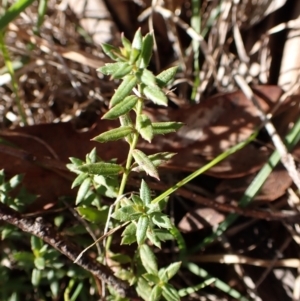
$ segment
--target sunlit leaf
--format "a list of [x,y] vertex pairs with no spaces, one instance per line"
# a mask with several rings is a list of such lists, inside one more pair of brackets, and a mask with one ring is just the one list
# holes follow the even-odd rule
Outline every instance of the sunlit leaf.
[[152,199],[151,196],[151,192],[148,186],[144,180],[142,179],[140,190],[140,197],[144,203],[146,205],[150,204]]
[[176,67],[172,67],[168,69],[161,72],[161,73],[156,76],[157,83],[160,88],[164,87],[174,78],[178,68],[176,65]]
[[151,288],[148,283],[144,278],[140,277],[139,277],[137,285],[136,290],[139,296],[141,296],[144,300],[148,300],[149,297],[151,293]]
[[156,168],[148,157],[141,151],[137,149],[135,149],[132,153],[133,156],[136,162],[146,173],[155,178],[159,180],[159,176],[157,171]]
[[116,175],[123,171],[123,167],[120,165],[112,163],[101,162],[97,162],[99,163],[87,164],[80,166],[77,167],[78,170],[89,173],[89,174],[102,175]]
[[128,221],[136,219],[140,216],[140,213],[136,212],[133,206],[131,205],[127,205],[129,206],[125,206],[119,209],[115,212],[112,215],[113,218],[122,221]]
[[180,298],[178,293],[175,288],[172,285],[168,284],[164,284],[166,285],[162,286],[163,291],[162,294],[164,298],[168,301],[180,301]]
[[131,198],[135,206],[136,205],[142,207],[144,206],[144,204],[142,200],[139,196],[135,195],[131,195],[133,196]]
[[148,116],[144,114],[140,114],[137,118],[137,131],[141,134],[142,138],[149,142],[150,143],[153,137],[153,133],[151,121]]
[[110,103],[110,107],[112,107],[121,102],[124,98],[130,94],[132,90],[135,86],[136,85],[138,80],[137,80],[136,76],[130,74],[125,76],[123,81],[117,89],[111,99]]
[[157,263],[156,258],[153,252],[149,246],[145,244],[144,244],[140,246],[139,251],[141,260],[144,267],[148,273],[156,275],[158,271],[157,268]]
[[[127,74],[132,70],[132,66],[126,62],[118,62],[114,63],[107,63],[103,66],[97,69],[97,70],[106,75],[112,75],[114,79],[115,78],[121,78]],[[119,77],[117,76],[120,75]],[[122,74],[124,75],[121,75]]]
[[143,215],[139,217],[137,225],[136,236],[138,245],[140,245],[144,243],[146,236],[147,229],[149,224],[149,218],[146,216]]
[[138,58],[141,52],[143,39],[140,28],[136,31],[136,32],[132,42],[132,48],[130,54],[130,63],[135,63]]
[[88,176],[81,184],[78,191],[75,203],[76,205],[80,203],[85,197],[90,188],[91,182],[91,180]]
[[172,228],[172,226],[171,222],[169,218],[166,214],[160,212],[156,212],[151,215],[152,221],[155,224],[159,227],[168,229]]
[[147,231],[146,235],[149,240],[150,240],[152,244],[159,248],[161,248],[161,243],[157,235],[156,234],[154,229],[149,225]]
[[162,289],[160,285],[155,285],[153,288],[149,297],[149,301],[159,301],[162,293]]
[[130,223],[124,230],[122,234],[122,239],[121,244],[131,244],[135,242],[136,242],[136,227],[135,223]]
[[124,98],[124,99],[114,106],[106,113],[102,116],[102,119],[115,119],[127,113],[134,108],[139,98],[134,95],[131,95]]
[[163,274],[160,278],[164,281],[167,282],[177,273],[180,268],[181,264],[181,262],[176,262],[171,264],[166,268],[164,269]]
[[167,106],[168,100],[165,94],[156,86],[146,86],[143,90],[143,92],[147,98],[151,100],[153,103],[164,106]]
[[153,130],[153,134],[155,135],[160,134],[167,134],[173,132],[175,132],[183,126],[184,124],[180,122],[156,122],[152,123]]
[[153,35],[148,33],[144,38],[143,41],[142,49],[141,53],[140,68],[144,69],[145,68],[149,65],[150,60],[152,56],[153,44]]
[[[122,126],[129,126],[134,127],[133,123],[129,115],[130,114],[124,114],[119,117],[120,122]],[[133,135],[128,135],[125,139],[127,142],[131,144],[133,139]],[[128,97],[130,97],[129,95]]]
[[143,69],[141,74],[141,78],[140,78],[142,83],[143,83],[147,86],[155,86],[157,85],[156,80],[156,78],[152,72],[146,69]]
[[116,60],[118,59],[120,54],[120,50],[116,47],[109,44],[103,43],[102,42],[101,46],[105,54],[111,58],[111,59]]
[[126,126],[117,128],[107,131],[92,139],[93,140],[102,143],[110,141],[115,141],[124,138],[130,134],[134,131],[132,127],[124,127]]
[[[160,152],[162,153],[159,153],[151,155],[148,156],[149,159],[155,167],[157,167],[166,162],[170,159],[175,155],[177,154],[173,153],[165,152]],[[139,172],[143,170],[143,168],[139,166],[135,163],[134,165],[133,163],[132,170],[138,172]]]
[[131,42],[124,36],[124,33],[122,33],[121,38],[122,43],[127,52],[130,53],[132,46]]

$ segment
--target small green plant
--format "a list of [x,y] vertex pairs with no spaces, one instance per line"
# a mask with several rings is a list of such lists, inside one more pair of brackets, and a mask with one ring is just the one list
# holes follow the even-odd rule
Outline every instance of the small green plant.
[[[78,175],[74,181],[72,187],[79,186],[76,202],[78,212],[88,221],[107,225],[105,232],[105,254],[101,254],[102,263],[114,261],[115,274],[120,278],[135,286],[137,293],[145,300],[158,300],[163,299],[169,301],[180,300],[178,291],[168,282],[180,268],[180,262],[175,262],[164,268],[159,269],[157,259],[154,252],[154,248],[161,248],[161,242],[173,238],[174,234],[178,233],[169,218],[163,211],[167,201],[164,197],[158,202],[153,202],[151,192],[145,180],[141,180],[139,192],[128,193],[124,190],[131,172],[145,173],[159,181],[157,167],[172,157],[175,153],[164,152],[148,155],[137,148],[139,139],[143,139],[150,143],[155,135],[172,133],[181,127],[183,123],[175,122],[152,122],[147,115],[142,112],[145,102],[150,101],[157,105],[167,106],[168,100],[163,90],[174,78],[178,67],[169,68],[156,76],[147,69],[152,55],[153,39],[152,33],[143,37],[138,29],[131,44],[123,35],[122,40],[123,47],[119,48],[106,44],[102,46],[104,52],[115,62],[107,64],[99,69],[103,74],[122,80],[111,99],[109,105],[109,111],[101,118],[106,119],[119,119],[120,123],[119,127],[103,133],[93,139],[100,143],[104,143],[121,139],[125,139],[129,147],[127,159],[124,165],[117,164],[115,160],[104,162],[97,156],[95,148],[88,154],[85,161],[75,158],[70,158],[72,164],[67,165],[69,169]],[[115,229],[119,227],[124,227],[120,244],[125,245],[137,244],[133,254],[112,253],[112,236],[107,235],[108,227]],[[102,196],[116,199],[114,203],[109,209],[102,201]],[[116,293],[109,287],[111,300],[117,300]]]

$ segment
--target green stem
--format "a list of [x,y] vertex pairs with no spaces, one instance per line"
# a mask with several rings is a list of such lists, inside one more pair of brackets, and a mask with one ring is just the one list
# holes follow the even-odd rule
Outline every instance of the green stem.
[[[130,149],[128,155],[125,168],[125,171],[122,177],[122,178],[118,194],[118,197],[122,195],[124,192],[128,177],[130,173],[130,169],[132,162],[133,158],[132,153],[134,149],[135,149],[139,138],[139,134],[138,131],[134,131],[136,132],[133,135],[133,139],[130,145]],[[136,109],[136,120],[138,120],[138,118],[142,113],[143,104],[143,100],[141,99],[139,99]],[[116,204],[116,210],[119,208],[118,204]],[[137,122],[136,125],[137,127]]]

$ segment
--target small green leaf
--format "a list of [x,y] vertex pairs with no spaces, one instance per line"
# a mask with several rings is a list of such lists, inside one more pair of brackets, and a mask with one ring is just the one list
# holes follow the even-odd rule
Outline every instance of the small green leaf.
[[147,98],[154,102],[153,103],[164,106],[167,106],[168,100],[165,94],[156,86],[146,86],[143,90],[143,92]]
[[137,285],[136,290],[139,296],[141,296],[144,300],[148,300],[149,297],[151,293],[151,288],[148,283],[143,277],[140,277],[139,276]]
[[135,195],[134,196],[133,194],[131,198],[135,206],[136,205],[140,207],[143,207],[144,205],[144,204],[142,200],[139,196]]
[[152,274],[157,275],[158,270],[157,269],[157,263],[156,258],[153,252],[149,246],[145,244],[144,244],[139,247],[140,256],[141,260],[144,267],[148,273]]
[[97,151],[95,146],[89,154],[88,153],[86,159],[86,163],[96,163],[98,158],[97,157]]
[[160,280],[160,279],[156,274],[146,273],[147,274],[143,274],[143,278],[145,278],[148,282],[152,283],[151,282],[154,284],[159,284]]
[[145,84],[147,86],[155,86],[157,85],[156,80],[156,78],[152,72],[146,69],[144,69],[142,70],[141,79],[140,77],[141,82]]
[[149,224],[149,219],[148,217],[143,215],[144,216],[140,216],[138,221],[137,226],[136,236],[138,245],[140,245],[144,243],[146,236],[147,229]]
[[45,268],[46,262],[45,264],[45,259],[42,257],[38,257],[34,259],[34,263],[35,267],[39,270],[43,270]]
[[124,98],[130,94],[133,88],[134,88],[138,81],[135,75],[126,75],[124,78],[123,82],[120,85],[115,92],[110,102],[110,107],[114,107],[117,104],[121,102]]
[[136,242],[136,227],[135,223],[130,223],[125,229],[122,234],[121,236],[123,237],[121,243],[122,244],[127,244],[129,245],[135,242]]
[[178,293],[173,286],[169,284],[166,284],[162,286],[163,291],[162,294],[164,298],[168,301],[180,301],[180,298]]
[[162,241],[173,240],[174,238],[172,234],[168,231],[164,229],[155,229],[154,231],[159,240]]
[[172,224],[168,216],[163,213],[159,212],[154,212],[156,213],[151,214],[152,222],[158,226],[159,227],[168,229],[172,228]]
[[122,32],[121,39],[122,43],[127,52],[130,53],[131,49],[132,49],[132,45],[130,41],[125,37],[123,33]]
[[[175,153],[163,152],[155,154],[151,155],[148,156],[148,157],[154,166],[157,167],[166,162],[170,159],[175,155],[176,155]],[[132,167],[132,171],[139,172],[143,170],[143,168],[142,168],[135,163],[134,163]]]
[[78,170],[89,173],[89,174],[109,176],[107,175],[116,175],[123,171],[123,167],[120,165],[112,163],[100,162],[97,163],[87,164],[77,167]]
[[77,167],[78,166],[80,166],[85,163],[83,160],[73,157],[69,157],[70,160],[73,164],[74,165]]
[[124,65],[114,72],[112,74],[112,78],[116,79],[120,79],[127,75],[128,74],[133,70],[133,66],[125,62],[124,64],[123,62]]
[[152,227],[152,226],[149,225],[148,229],[146,234],[148,239],[153,243],[156,247],[161,248],[161,243],[158,236],[157,236],[155,231]]
[[136,149],[134,150],[133,150],[132,154],[136,162],[146,173],[155,178],[159,180],[159,176],[157,171],[156,168],[148,157],[141,151],[137,149]]
[[114,60],[118,60],[118,58],[119,58],[121,54],[119,49],[116,47],[109,44],[103,43],[102,45],[101,43],[102,50],[103,48],[104,53],[112,59]]
[[153,130],[153,134],[155,135],[160,134],[167,134],[173,132],[175,132],[183,126],[184,124],[180,122],[156,122],[152,123]]
[[31,278],[31,282],[33,286],[37,287],[39,284],[42,277],[42,271],[35,268],[32,271]]
[[178,68],[176,65],[176,67],[172,67],[168,69],[161,72],[161,73],[156,76],[157,83],[160,88],[164,87],[174,78]]
[[31,240],[30,238],[31,244],[31,248],[33,252],[36,255],[34,256],[39,256],[39,252],[44,245],[42,240],[39,238],[35,236],[31,236]]
[[98,223],[96,224],[102,223],[100,224],[105,224],[108,214],[108,207],[104,207],[100,209],[93,208],[95,207],[86,206],[84,207],[80,206],[75,208],[82,217],[87,220],[93,223]]
[[88,176],[81,184],[78,191],[75,203],[76,205],[83,201],[86,195],[90,188],[91,182],[91,180]]
[[102,116],[102,119],[115,119],[127,113],[134,108],[138,100],[138,97],[134,95],[131,95],[126,97],[121,101],[110,109],[107,113]]
[[152,290],[149,298],[149,301],[159,301],[162,294],[162,289],[160,285],[155,285]]
[[133,67],[126,62],[118,62],[114,63],[106,63],[105,66],[103,66],[97,69],[97,70],[106,75],[112,75],[113,78],[118,79],[116,78],[121,78],[127,74],[131,71]]
[[140,197],[144,203],[146,205],[150,204],[152,199],[151,196],[151,192],[148,186],[144,180],[142,180],[140,190]]
[[[132,121],[129,115],[128,114],[124,114],[119,117],[120,123],[123,126],[131,126],[133,128],[134,126]],[[133,140],[133,135],[128,135],[125,139],[127,142],[131,144]],[[129,95],[128,97],[130,97]]]
[[72,189],[77,186],[82,184],[82,183],[88,176],[88,175],[84,173],[80,173],[75,179],[73,182],[71,187]]
[[142,47],[140,65],[139,67],[142,69],[146,68],[149,64],[150,60],[152,56],[153,44],[153,35],[148,33],[144,38]]
[[130,63],[135,63],[138,58],[141,52],[143,40],[143,36],[142,38],[140,27],[136,32],[134,37],[133,39],[132,46],[130,54]]
[[92,139],[93,140],[102,143],[110,141],[115,141],[124,138],[130,134],[134,131],[132,127],[121,127],[107,131]]
[[115,212],[112,215],[113,218],[124,222],[125,221],[129,221],[137,219],[141,214],[138,212],[136,212],[136,211],[132,205],[127,205],[129,206],[125,206],[119,209]]
[[142,138],[151,143],[151,141],[153,137],[153,133],[151,121],[147,115],[143,114],[142,114],[137,117],[137,128],[136,126],[137,131],[141,134]]
[[[176,262],[171,264],[166,268],[165,268],[164,272],[161,278],[163,281],[167,282],[177,273],[180,268],[181,264],[181,262]],[[165,279],[167,280],[164,280]]]

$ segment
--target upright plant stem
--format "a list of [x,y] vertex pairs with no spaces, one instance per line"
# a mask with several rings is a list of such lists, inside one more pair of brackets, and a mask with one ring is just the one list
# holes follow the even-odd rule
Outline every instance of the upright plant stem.
[[[140,134],[136,131],[133,135],[133,139],[131,145],[130,143],[130,148],[127,159],[126,164],[125,171],[122,178],[118,194],[118,197],[122,195],[124,192],[128,177],[130,173],[130,169],[132,162],[133,157],[132,154],[133,151],[136,147],[138,141],[139,135]],[[142,112],[143,104],[143,100],[141,99],[139,99],[136,109],[136,120],[138,120],[138,116],[140,116]],[[118,204],[116,204],[116,209],[118,209]]]

